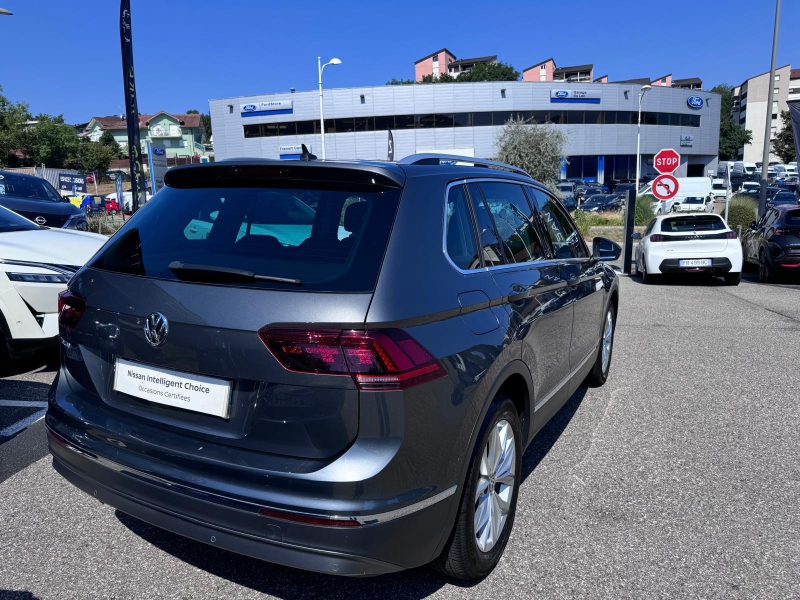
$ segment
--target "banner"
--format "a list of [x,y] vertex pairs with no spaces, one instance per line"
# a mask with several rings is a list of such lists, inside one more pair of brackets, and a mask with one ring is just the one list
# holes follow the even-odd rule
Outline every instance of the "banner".
[[394,161],[394,144],[393,135],[390,129],[388,132],[388,161]]
[[58,173],[58,187],[60,190],[71,191],[74,195],[79,192],[82,193],[87,193],[84,175],[78,175],[67,173]]
[[144,203],[146,186],[144,179],[141,151],[138,108],[136,95],[133,59],[130,0],[120,0],[120,35],[125,96],[125,103],[131,175],[132,197],[132,211],[135,212]]
[[123,193],[122,174],[118,174],[115,183],[117,198],[117,203],[119,207],[120,213],[124,213],[124,198]]
[[164,187],[164,176],[168,168],[167,161],[166,150],[162,144],[148,142],[147,146],[151,193],[155,194]]
[[795,154],[795,160],[800,160],[800,100],[793,100],[788,102],[788,104],[791,121],[794,138]]

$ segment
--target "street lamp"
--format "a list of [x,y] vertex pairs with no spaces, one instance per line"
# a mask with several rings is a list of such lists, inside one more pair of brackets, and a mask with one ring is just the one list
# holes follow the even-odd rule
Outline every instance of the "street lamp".
[[324,68],[329,65],[338,65],[342,62],[340,59],[336,58],[331,59],[328,63],[321,64],[321,57],[318,57],[319,90],[320,116],[321,137],[322,157],[323,161],[326,157],[325,142],[324,116],[323,105],[322,76]]
[[6,9],[0,8],[0,15],[5,15],[10,16],[14,14],[12,13]]
[[650,85],[645,84],[641,88],[641,92],[638,97],[638,108],[637,131],[637,144],[636,167],[635,192],[638,197],[640,174],[640,150],[641,128],[641,115],[642,99],[646,92],[652,89]]

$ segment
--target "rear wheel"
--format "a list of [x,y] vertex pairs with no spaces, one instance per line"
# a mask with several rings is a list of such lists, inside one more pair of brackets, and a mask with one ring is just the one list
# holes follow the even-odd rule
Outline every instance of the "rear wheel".
[[520,421],[516,410],[510,399],[503,394],[498,394],[489,410],[487,421],[466,480],[455,527],[442,553],[432,564],[434,568],[452,577],[464,580],[474,580],[488,575],[498,563],[506,546],[514,520],[519,483],[522,450]]
[[726,285],[735,286],[739,285],[741,280],[741,273],[739,272],[737,273],[729,273],[724,275],[724,280]]
[[766,250],[762,248],[759,253],[759,270],[758,268],[759,280],[763,283],[774,283],[776,280],[776,276],[774,268],[767,254]]
[[640,274],[641,274],[642,282],[645,284],[653,284],[657,282],[657,277],[648,273],[646,269],[646,260],[644,256],[642,256],[642,262]]
[[597,387],[601,386],[606,382],[610,368],[612,355],[616,321],[616,312],[613,305],[609,305],[603,322],[603,326],[598,354],[592,370],[588,375],[585,382],[591,387]]

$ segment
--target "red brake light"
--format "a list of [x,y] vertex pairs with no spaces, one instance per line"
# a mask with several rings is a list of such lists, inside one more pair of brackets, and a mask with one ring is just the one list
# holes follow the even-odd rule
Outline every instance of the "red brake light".
[[650,241],[653,242],[664,242],[665,240],[665,236],[660,234],[651,234],[650,237]]
[[58,300],[59,324],[67,330],[74,330],[87,307],[85,299],[79,294],[68,289],[59,293]]
[[728,239],[737,239],[738,237],[737,233],[733,231],[729,231],[728,233],[727,231],[725,237]]
[[785,228],[781,228],[779,227],[774,229],[774,235],[779,236],[789,235],[793,235],[797,233],[797,229]]
[[403,390],[447,375],[440,363],[414,339],[402,330],[394,329],[375,331],[297,330],[261,329],[259,336],[276,359],[288,370],[302,372],[337,375],[351,375],[359,389],[373,391]]

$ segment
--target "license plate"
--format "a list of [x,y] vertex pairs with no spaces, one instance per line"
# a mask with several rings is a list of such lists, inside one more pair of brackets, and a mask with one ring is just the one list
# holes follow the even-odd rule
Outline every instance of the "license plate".
[[117,358],[115,364],[114,390],[138,398],[152,402],[224,418],[229,417],[231,382],[201,375],[165,369]]
[[686,260],[680,260],[678,264],[682,267],[698,267],[711,266],[713,260],[709,259],[690,259]]

